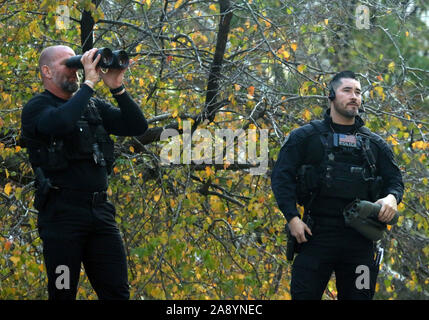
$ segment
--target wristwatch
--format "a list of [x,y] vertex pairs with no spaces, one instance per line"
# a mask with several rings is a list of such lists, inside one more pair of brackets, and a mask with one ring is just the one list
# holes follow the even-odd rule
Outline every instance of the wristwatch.
[[125,86],[123,84],[119,87],[114,89],[110,89],[110,92],[114,95],[118,94],[119,93],[120,93],[125,90]]

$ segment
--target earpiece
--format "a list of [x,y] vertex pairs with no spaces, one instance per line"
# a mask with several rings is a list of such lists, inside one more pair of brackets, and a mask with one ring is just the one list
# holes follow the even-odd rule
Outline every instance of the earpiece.
[[335,100],[336,94],[335,95],[335,90],[333,88],[332,84],[329,84],[328,89],[329,87],[329,94],[328,98],[332,101]]

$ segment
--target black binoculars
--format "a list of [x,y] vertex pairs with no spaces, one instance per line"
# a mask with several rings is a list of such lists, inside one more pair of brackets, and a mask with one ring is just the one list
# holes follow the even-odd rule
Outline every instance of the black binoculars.
[[[129,58],[127,53],[123,50],[119,50],[113,51],[108,48],[100,48],[94,55],[94,61],[98,55],[101,55],[101,58],[96,66],[103,68],[118,69],[124,69],[128,67],[129,63]],[[83,67],[81,61],[82,55],[77,55],[67,59],[65,63],[67,67],[72,68],[78,68],[82,69]]]

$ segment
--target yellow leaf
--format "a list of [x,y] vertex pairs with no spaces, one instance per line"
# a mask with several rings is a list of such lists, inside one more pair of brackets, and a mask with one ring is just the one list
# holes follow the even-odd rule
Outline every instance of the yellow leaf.
[[19,262],[20,258],[18,257],[13,256],[9,258],[14,264],[15,265]]
[[5,194],[9,196],[12,190],[12,186],[11,183],[7,183],[4,188],[4,190]]
[[291,300],[291,296],[290,293],[286,292],[285,292],[282,298],[282,300]]
[[303,114],[303,118],[307,121],[309,121],[311,118],[311,112],[307,109],[305,110],[304,110]]
[[213,175],[214,173],[212,169],[208,166],[205,168],[205,171],[208,177]]
[[393,62],[389,63],[388,68],[389,72],[393,72],[395,67],[395,62],[391,61]]
[[389,136],[389,137],[385,139],[390,142],[391,142],[392,145],[398,145],[399,143],[393,136]]
[[298,65],[297,69],[301,74],[306,68],[306,66],[301,64],[302,65]]
[[324,21],[325,25],[328,25],[329,21],[329,19],[325,19]]
[[157,193],[159,194],[155,194],[153,199],[157,202],[158,202],[161,196],[161,193]]
[[209,7],[211,10],[216,11],[217,11],[217,8],[215,4],[211,4]]
[[[425,246],[427,247],[423,248],[423,250],[422,250],[425,255],[425,256],[429,256],[429,246]],[[426,283],[428,280],[425,282]]]
[[241,88],[241,86],[237,84],[234,84],[235,91],[239,91]]
[[184,0],[178,0],[174,6],[175,9],[179,8],[181,4],[182,4]]
[[298,45],[296,43],[292,43],[291,46],[292,50],[295,52],[297,49]]
[[311,84],[311,82],[309,81],[307,81],[303,83],[299,90],[300,95],[305,95],[308,91],[308,89]]
[[286,50],[282,52],[282,55],[284,59],[288,60],[290,56],[290,55],[289,51]]
[[385,98],[384,89],[382,87],[378,86],[373,89],[377,92],[377,94],[382,98],[383,102]]
[[178,116],[178,112],[179,111],[175,110],[172,115],[173,118],[176,118]]
[[[230,101],[233,106],[234,104],[235,106],[236,102],[234,98],[234,93],[231,93],[228,97],[228,101]],[[228,113],[225,114],[228,115]]]
[[131,153],[135,153],[133,152],[135,151],[133,146],[130,146],[129,149]]
[[123,175],[122,178],[127,181],[131,180],[129,179],[131,178],[127,175]]
[[415,141],[417,142],[413,142],[412,146],[415,150],[415,148],[419,149],[424,150],[428,148],[429,148],[429,143],[422,141]]

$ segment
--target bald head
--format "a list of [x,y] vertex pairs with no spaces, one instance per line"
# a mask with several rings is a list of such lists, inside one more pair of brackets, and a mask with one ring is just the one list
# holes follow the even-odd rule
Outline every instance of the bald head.
[[56,45],[58,46],[51,46],[44,49],[41,54],[39,58],[39,69],[41,73],[42,77],[42,79],[44,78],[44,74],[42,71],[42,67],[45,65],[52,67],[57,60],[62,58],[65,54],[70,54],[75,55],[74,51],[69,47],[61,45]]
[[51,46],[44,49],[39,58],[39,68],[43,84],[46,89],[60,97],[67,99],[78,89],[78,80],[77,69],[67,67],[65,63],[70,57],[75,56],[74,51],[69,47],[61,45],[56,46]]

